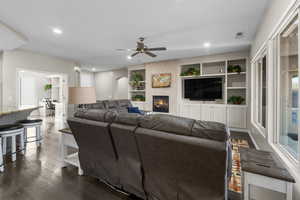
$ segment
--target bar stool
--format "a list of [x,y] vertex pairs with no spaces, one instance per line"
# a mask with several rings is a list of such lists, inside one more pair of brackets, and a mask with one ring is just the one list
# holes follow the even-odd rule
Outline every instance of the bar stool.
[[4,125],[0,126],[0,133],[1,143],[0,162],[0,170],[2,173],[4,169],[3,162],[3,155],[6,155],[6,152],[7,138],[11,137],[11,149],[12,161],[14,162],[16,159],[16,137],[19,136],[20,136],[20,145],[19,149],[23,155],[24,153],[24,145],[25,147],[24,138],[24,126],[20,124],[7,124],[9,125]]
[[[41,130],[42,120],[40,119],[26,119],[18,122],[23,125],[25,129],[24,131],[25,141],[25,145],[30,142],[36,142],[36,145],[39,147],[41,144],[42,137]],[[28,128],[35,128],[36,130],[36,136],[30,137],[27,136],[27,132]],[[28,138],[35,138],[35,140],[33,141],[28,141]]]

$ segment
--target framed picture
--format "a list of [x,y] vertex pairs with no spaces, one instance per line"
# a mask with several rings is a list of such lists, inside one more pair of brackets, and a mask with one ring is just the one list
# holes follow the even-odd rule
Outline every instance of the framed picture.
[[171,73],[164,73],[160,74],[156,74],[152,75],[152,88],[163,88],[170,87],[171,85]]

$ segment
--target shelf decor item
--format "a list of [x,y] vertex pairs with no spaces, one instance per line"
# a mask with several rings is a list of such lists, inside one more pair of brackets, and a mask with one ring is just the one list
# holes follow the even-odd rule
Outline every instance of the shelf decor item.
[[137,72],[132,72],[131,79],[129,83],[132,88],[132,89],[137,90],[143,90],[144,88],[144,83],[142,83],[144,80],[143,75],[141,73]]
[[232,96],[228,99],[228,103],[237,105],[241,105],[245,100],[243,97],[239,96]]
[[241,66],[239,65],[229,65],[228,68],[228,73],[241,73],[242,69],[241,71]]
[[189,68],[189,69],[185,71],[180,74],[182,76],[196,76],[200,75],[200,69],[195,68],[191,67],[193,68]]
[[165,73],[161,74],[156,74],[152,75],[152,88],[163,88],[170,87],[171,85],[171,73]]
[[145,96],[143,95],[133,95],[131,99],[133,100],[131,101],[145,101]]
[[52,84],[47,84],[44,86],[44,90],[47,91],[52,89]]

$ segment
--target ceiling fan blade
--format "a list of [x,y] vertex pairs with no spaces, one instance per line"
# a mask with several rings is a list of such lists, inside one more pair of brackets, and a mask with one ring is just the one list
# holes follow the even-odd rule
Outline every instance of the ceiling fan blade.
[[156,57],[156,55],[148,51],[145,51],[144,53],[152,57]]
[[168,49],[165,47],[158,47],[156,48],[148,48],[145,50],[150,51],[163,51]]
[[136,52],[132,54],[131,57],[133,57],[140,53],[141,52]]

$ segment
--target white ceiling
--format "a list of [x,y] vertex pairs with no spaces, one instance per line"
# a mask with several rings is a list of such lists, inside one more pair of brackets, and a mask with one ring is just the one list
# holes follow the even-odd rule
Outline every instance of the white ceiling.
[[[29,41],[22,48],[75,60],[88,66],[95,65],[101,70],[152,61],[189,57],[247,49],[254,37],[258,25],[269,0],[90,0],[86,1],[80,0],[1,0],[0,13],[0,20],[13,27],[27,37]],[[166,46],[169,50],[165,52],[157,52],[158,58],[151,58],[141,54],[129,61],[126,56],[133,52],[121,52],[114,50],[120,48],[134,48],[136,40],[141,36],[147,37],[146,44],[151,47]],[[63,29],[63,34],[58,36],[52,33],[53,26]],[[236,32],[244,32],[245,37],[239,40],[235,39]],[[211,42],[211,47],[207,50],[203,46],[203,42]]]

